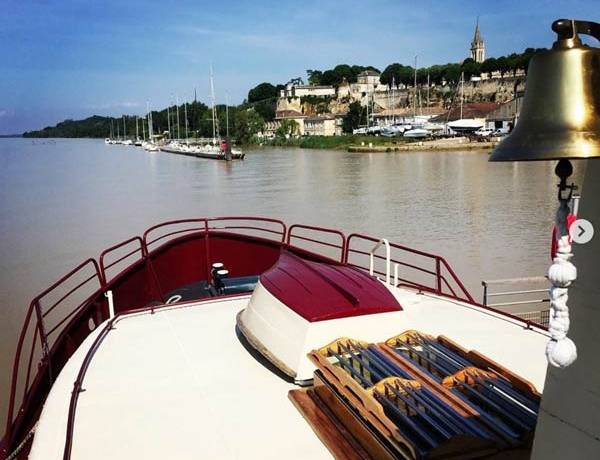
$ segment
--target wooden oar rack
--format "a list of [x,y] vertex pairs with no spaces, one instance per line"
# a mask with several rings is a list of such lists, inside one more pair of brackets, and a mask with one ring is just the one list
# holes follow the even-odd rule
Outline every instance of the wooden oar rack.
[[417,459],[458,458],[501,458],[510,452],[511,458],[528,458],[541,397],[533,385],[478,352],[466,350],[443,336],[437,338],[415,331],[408,331],[381,343],[373,344],[348,338],[341,338],[307,355],[316,366],[313,386],[307,389],[290,391],[290,397],[334,455],[338,458],[411,458]]

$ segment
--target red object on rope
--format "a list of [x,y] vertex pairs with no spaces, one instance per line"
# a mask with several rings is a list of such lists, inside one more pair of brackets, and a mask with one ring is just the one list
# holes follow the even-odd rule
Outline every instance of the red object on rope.
[[[558,244],[558,230],[555,224],[552,231],[551,254],[551,259],[553,260],[557,254]],[[567,228],[570,229],[571,225],[577,220],[577,216],[573,214],[569,214],[567,217]],[[571,239],[570,234],[568,238],[569,243],[571,243]]]

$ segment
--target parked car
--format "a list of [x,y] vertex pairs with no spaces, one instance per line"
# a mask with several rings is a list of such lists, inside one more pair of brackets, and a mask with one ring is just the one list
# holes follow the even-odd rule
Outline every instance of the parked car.
[[479,137],[489,137],[494,131],[493,129],[489,128],[481,128],[476,131],[475,132],[474,134]]
[[509,128],[507,127],[505,128],[499,128],[493,131],[492,136],[497,137],[504,136],[509,134]]

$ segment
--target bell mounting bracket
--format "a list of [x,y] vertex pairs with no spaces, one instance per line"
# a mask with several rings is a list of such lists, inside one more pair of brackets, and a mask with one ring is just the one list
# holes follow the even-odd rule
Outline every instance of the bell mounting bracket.
[[573,183],[567,185],[567,179],[571,176],[573,172],[573,168],[571,162],[567,159],[560,159],[555,169],[555,174],[559,177],[560,181],[558,185],[558,197],[559,201],[570,201],[572,197],[574,191],[578,190],[578,186]]
[[552,29],[558,36],[559,40],[575,39],[580,34],[588,35],[593,37],[600,41],[600,24],[595,22],[569,19],[558,19],[552,23]]

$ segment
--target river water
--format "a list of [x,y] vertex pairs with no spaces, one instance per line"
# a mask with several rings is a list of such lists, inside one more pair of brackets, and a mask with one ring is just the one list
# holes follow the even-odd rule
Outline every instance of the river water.
[[[135,147],[106,145],[99,140],[46,140],[0,139],[0,421],[4,423],[8,376],[17,336],[30,299],[85,258],[98,256],[102,249],[134,235],[140,235],[149,226],[169,219],[208,216],[253,215],[280,218],[287,223],[301,223],[339,228],[347,233],[361,232],[439,254],[447,259],[477,299],[481,296],[481,280],[544,274],[549,262],[548,251],[557,190],[551,162],[488,163],[488,152],[416,152],[363,154],[338,151],[268,148],[248,149],[246,160],[230,164],[163,153],[152,154]],[[576,162],[574,180],[581,183],[584,164]]]

